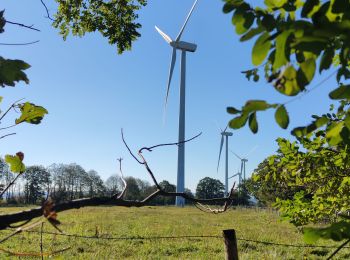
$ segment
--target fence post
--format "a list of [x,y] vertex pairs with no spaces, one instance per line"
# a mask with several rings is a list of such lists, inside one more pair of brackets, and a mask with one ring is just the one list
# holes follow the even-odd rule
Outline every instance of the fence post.
[[226,260],[238,260],[238,252],[237,243],[236,234],[234,229],[230,229],[228,230],[223,230],[223,235],[224,239],[225,247]]

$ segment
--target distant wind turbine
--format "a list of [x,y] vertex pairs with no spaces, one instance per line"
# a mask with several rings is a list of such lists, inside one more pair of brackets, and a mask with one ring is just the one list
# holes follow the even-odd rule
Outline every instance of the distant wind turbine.
[[[243,158],[241,157],[237,154],[231,150],[229,151],[238,158],[241,162],[241,174],[243,174],[243,180],[246,180],[246,164],[248,161],[248,159],[247,158]],[[255,146],[249,153],[249,154],[253,152],[256,148],[258,146]]]
[[[224,142],[225,141],[226,141],[225,166],[225,195],[229,194],[228,193],[228,137],[234,135],[230,132],[227,132],[227,126],[224,131],[221,131],[221,138],[219,154],[218,162],[217,166],[217,170],[218,172],[220,161],[220,159]],[[224,140],[225,139],[227,140]]]
[[238,182],[238,188],[240,191],[241,187],[240,185],[242,181],[242,172],[238,171],[237,173],[228,178],[229,179],[233,178],[237,176],[239,177]]
[[[196,0],[187,16],[185,21],[178,35],[175,40],[174,40],[162,31],[156,26],[155,27],[158,32],[164,39],[172,48],[172,55],[170,65],[168,81],[165,100],[165,109],[166,109],[171,81],[174,68],[176,60],[176,51],[179,50],[181,51],[181,67],[180,90],[180,103],[179,122],[178,143],[179,141],[178,150],[178,158],[177,181],[177,192],[184,192],[185,187],[184,183],[185,169],[185,146],[184,142],[185,138],[185,91],[186,69],[186,52],[195,52],[197,45],[192,43],[181,41],[180,40],[188,21],[196,5],[198,0]],[[181,197],[176,197],[176,206],[184,206],[185,200]]]

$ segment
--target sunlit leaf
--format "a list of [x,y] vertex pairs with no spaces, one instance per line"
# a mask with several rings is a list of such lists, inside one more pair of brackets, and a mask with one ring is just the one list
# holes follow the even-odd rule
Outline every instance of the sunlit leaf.
[[25,171],[25,166],[22,161],[20,157],[17,155],[11,156],[13,155],[5,155],[5,160],[10,166],[10,168],[11,172],[16,173],[21,173]]
[[46,109],[41,106],[37,106],[34,104],[27,102],[20,106],[21,114],[21,116],[17,119],[16,119],[15,123],[18,124],[25,122],[32,124],[39,124],[43,118],[46,113],[47,115],[48,111]]
[[260,65],[265,59],[270,49],[271,45],[271,41],[267,39],[271,36],[266,32],[265,32],[258,38],[252,50],[252,63],[256,66]]
[[277,69],[284,65],[288,62],[289,57],[286,56],[286,49],[287,39],[291,33],[291,31],[289,30],[287,30],[278,35],[278,36],[276,39],[276,52],[274,61],[273,66],[274,69]]
[[282,105],[278,107],[275,113],[275,119],[277,123],[278,123],[281,128],[286,129],[288,127],[289,123],[289,117],[286,109],[284,105]]

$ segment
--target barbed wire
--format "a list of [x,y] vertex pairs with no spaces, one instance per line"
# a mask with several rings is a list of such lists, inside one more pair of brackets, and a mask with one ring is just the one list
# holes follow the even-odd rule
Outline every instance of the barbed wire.
[[[223,239],[223,237],[218,235],[195,235],[173,236],[150,236],[144,237],[140,236],[122,237],[112,237],[94,236],[90,236],[74,234],[61,233],[44,231],[43,230],[42,234],[55,235],[69,237],[86,239],[109,240],[150,240],[173,239],[191,239],[208,238]],[[331,249],[338,248],[338,246],[317,245],[299,244],[292,244],[272,242],[266,241],[249,239],[245,238],[237,238],[238,241],[241,241],[261,244],[275,246],[279,246],[299,248],[327,248]],[[38,231],[29,230],[25,233],[35,233],[39,234],[42,232]],[[350,248],[350,246],[346,246],[345,248]]]

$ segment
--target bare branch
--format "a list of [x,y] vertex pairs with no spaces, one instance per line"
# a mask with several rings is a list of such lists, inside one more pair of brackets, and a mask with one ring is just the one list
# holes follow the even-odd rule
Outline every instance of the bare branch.
[[177,145],[185,143],[193,140],[200,136],[203,133],[201,132],[195,136],[191,138],[181,142],[177,142],[162,144],[155,145],[150,147],[144,147],[139,150],[139,153],[142,153],[143,150],[146,150],[151,152],[152,150],[153,149],[158,147],[169,146]]
[[0,136],[0,139],[4,138],[8,136],[15,135],[17,133],[11,133],[9,134],[5,134],[7,135]]
[[128,150],[130,154],[139,164],[143,164],[142,162],[138,160],[136,156],[134,155],[129,147],[126,142],[124,137],[123,130],[122,128],[121,131],[122,140],[124,144]]
[[13,103],[12,104],[5,112],[0,118],[0,123],[1,121],[7,114],[10,110],[15,108],[18,103],[23,100],[25,99],[22,99],[24,98],[20,99],[16,101]]
[[35,41],[23,43],[0,43],[0,45],[7,46],[18,46],[31,45],[39,42],[41,40],[37,40]]
[[[23,221],[27,221],[43,215],[50,221],[50,214],[54,214],[54,219],[56,219],[56,212],[58,212],[90,206],[110,205],[128,207],[141,207],[147,205],[148,202],[158,196],[173,197],[181,197],[187,200],[191,201],[200,205],[208,211],[216,214],[225,212],[232,203],[233,200],[234,184],[228,197],[208,199],[197,199],[189,196],[188,194],[179,192],[167,192],[162,189],[158,183],[154,175],[142,153],[143,150],[151,151],[155,148],[161,146],[176,145],[180,143],[164,144],[141,148],[139,151],[139,155],[143,161],[139,161],[133,154],[125,141],[122,130],[121,132],[123,141],[132,156],[142,165],[144,165],[147,171],[152,178],[157,190],[141,201],[137,200],[125,200],[123,198],[127,185],[124,179],[121,164],[122,158],[118,159],[120,166],[120,170],[125,187],[120,195],[116,194],[110,197],[104,197],[86,198],[74,200],[67,202],[65,202],[55,205],[52,202],[44,203],[43,207],[36,208],[15,213],[11,213],[3,215],[0,215],[0,230],[6,228],[15,223]],[[211,203],[225,203],[221,209],[212,209],[207,206],[202,205]],[[198,135],[183,142],[188,142],[199,136]],[[44,205],[49,203],[50,207]]]
[[46,18],[50,19],[51,21],[55,21],[55,19],[51,18],[49,11],[44,1],[42,0],[40,0],[42,5],[43,5],[45,9],[47,14]]
[[5,189],[1,191],[0,194],[0,199],[4,194],[16,181],[23,173],[24,172],[19,172],[21,173],[18,173],[16,177],[4,188]]
[[10,21],[6,20],[5,21],[5,22],[11,24],[15,25],[29,29],[34,30],[40,32],[40,30],[36,28],[33,27],[33,25],[30,25],[30,26],[20,23]]

